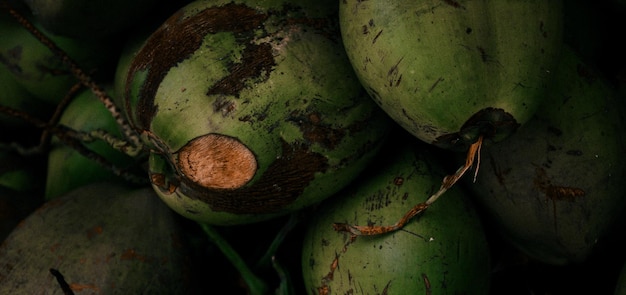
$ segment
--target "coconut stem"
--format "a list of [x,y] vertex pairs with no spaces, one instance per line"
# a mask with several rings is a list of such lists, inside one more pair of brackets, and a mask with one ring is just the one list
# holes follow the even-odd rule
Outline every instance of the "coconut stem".
[[263,256],[258,261],[255,266],[256,269],[265,269],[271,266],[275,266],[277,262],[275,260],[275,255],[278,249],[291,231],[299,224],[302,218],[297,212],[290,215],[288,220],[284,226],[280,230],[272,242]]
[[266,283],[254,274],[249,267],[241,257],[219,233],[216,229],[209,225],[204,223],[198,223],[207,235],[212,243],[214,243],[224,255],[240,273],[241,277],[247,285],[249,294],[254,295],[260,295],[267,294],[268,287]]
[[353,237],[365,235],[378,235],[398,230],[405,226],[412,218],[424,211],[459,180],[474,164],[476,161],[476,167],[474,177],[474,182],[475,180],[479,169],[480,161],[480,155],[483,139],[481,135],[476,142],[471,145],[468,151],[465,164],[462,166],[453,174],[445,176],[439,189],[424,202],[416,205],[412,208],[396,223],[390,226],[366,226],[352,225],[344,223],[336,223],[332,225],[336,231],[341,231],[350,233]]
[[82,84],[91,89],[95,96],[99,98],[100,100],[115,119],[129,143],[124,145],[124,149],[122,151],[131,156],[137,156],[143,148],[141,141],[138,136],[128,123],[109,95],[71,58],[49,38],[37,29],[33,24],[14,9],[5,0],[0,3],[0,8],[7,10],[10,15],[53,53],[60,58],[63,63],[68,66],[73,74]]

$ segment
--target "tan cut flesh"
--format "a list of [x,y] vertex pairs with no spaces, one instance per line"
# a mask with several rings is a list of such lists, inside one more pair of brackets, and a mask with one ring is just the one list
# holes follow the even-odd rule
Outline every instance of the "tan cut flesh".
[[181,172],[190,180],[204,187],[216,189],[235,189],[244,185],[252,179],[257,169],[257,164],[255,156],[245,145],[235,138],[219,134],[208,134],[194,139],[181,148],[178,153],[178,165]]

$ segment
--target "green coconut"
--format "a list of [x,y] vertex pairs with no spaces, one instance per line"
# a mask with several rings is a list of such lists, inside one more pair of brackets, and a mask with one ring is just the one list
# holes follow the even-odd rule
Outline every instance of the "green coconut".
[[331,0],[313,3],[304,1],[196,1],[182,8],[155,31],[135,55],[128,69],[124,95],[125,107],[131,124],[150,149],[150,178],[157,193],[174,210],[191,219],[207,223],[225,225],[255,222],[286,214],[318,202],[330,196],[353,180],[373,157],[384,139],[390,120],[369,98],[353,72],[342,45],[336,17],[337,3]]
[[400,230],[378,235],[353,237],[348,233],[335,231],[333,225],[337,223],[367,226],[391,226],[416,204],[424,201],[439,188],[443,174],[439,164],[423,145],[398,141],[393,146],[382,151],[378,162],[350,186],[319,206],[309,224],[303,243],[302,267],[306,292],[313,295],[332,294],[488,294],[490,277],[489,251],[484,231],[473,205],[467,195],[456,187],[451,189],[440,200],[421,215],[413,219]]
[[68,289],[78,295],[84,292],[99,294],[188,294],[190,271],[186,248],[182,238],[179,217],[160,201],[149,187],[133,190],[111,183],[97,183],[82,187],[63,196],[47,202],[21,222],[6,239],[0,248],[0,294],[67,294]]
[[410,0],[378,1],[339,0],[341,32],[348,56],[359,78],[373,99],[397,122],[413,135],[426,142],[447,149],[466,149],[481,136],[495,142],[504,139],[530,118],[544,98],[551,81],[551,73],[556,66],[562,41],[562,3],[558,0],[456,1]]
[[546,263],[558,265],[583,262],[607,236],[615,221],[626,209],[625,189],[622,181],[626,176],[626,164],[623,156],[626,146],[623,135],[625,107],[623,97],[618,96],[613,87],[591,66],[585,64],[574,51],[566,47],[559,66],[555,72],[555,81],[544,103],[534,117],[505,142],[483,148],[480,170],[475,183],[468,185],[478,200],[486,209],[487,214],[506,239],[533,259]]

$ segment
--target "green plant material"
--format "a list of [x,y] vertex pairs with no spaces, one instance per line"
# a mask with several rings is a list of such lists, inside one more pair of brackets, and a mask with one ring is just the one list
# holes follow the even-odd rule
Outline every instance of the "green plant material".
[[[36,117],[44,118],[52,114],[53,106],[45,103],[37,99],[21,85],[16,81],[13,75],[6,66],[0,63],[0,106],[7,107],[27,112]],[[4,128],[3,132],[9,132],[13,131],[16,133],[24,129],[27,123],[22,120],[0,113],[0,122]]]
[[[53,53],[2,9],[0,16],[0,64],[11,72],[16,82],[38,99],[48,104],[55,105],[61,101],[72,85],[77,84],[76,79],[67,67],[63,65],[62,60]],[[105,40],[100,40],[87,42],[65,37],[57,36],[43,30],[35,20],[33,25],[51,38],[69,56],[86,70],[93,70],[101,68],[113,57],[115,52]]]
[[275,261],[275,257],[277,253],[279,248],[298,224],[301,221],[302,217],[297,211],[296,213],[290,215],[284,226],[280,229],[263,255],[258,261],[255,266],[256,269],[267,269],[271,266],[275,268],[281,266]]
[[360,80],[374,100],[399,124],[419,139],[443,148],[465,150],[481,136],[496,141],[504,139],[530,118],[544,98],[548,86],[551,82],[551,71],[555,68],[562,42],[562,6],[560,0],[468,1],[369,1],[348,0],[338,2],[342,36],[348,56]]
[[216,229],[209,225],[200,223],[200,225],[205,233],[211,241],[214,244],[219,248],[222,253],[232,264],[238,271],[246,285],[248,293],[252,295],[261,295],[266,294],[269,288],[265,282],[255,275],[246,263],[230,245],[219,233]]
[[10,151],[0,150],[0,186],[20,192],[30,193],[42,191],[45,183],[43,178],[45,167],[41,162],[41,157],[26,157]]
[[188,218],[208,224],[226,225],[256,222],[287,214],[320,201],[336,192],[356,177],[375,155],[384,138],[391,121],[368,97],[353,72],[342,46],[336,18],[336,2],[329,0],[320,3],[273,1],[196,1],[181,9],[154,32],[135,56],[129,68],[124,92],[125,106],[130,122],[152,150],[149,163],[151,180],[160,197],[173,209]]
[[[57,140],[53,140],[53,145],[48,156],[48,171],[46,179],[46,188],[45,193],[46,199],[51,199],[62,195],[78,187],[97,181],[111,181],[124,182],[125,180],[108,168],[80,153],[73,148],[62,143]],[[66,108],[58,123],[78,131],[87,132],[94,130],[103,130],[115,136],[121,136],[115,121],[107,110],[91,91],[85,90],[78,94]],[[84,143],[85,147],[107,160],[112,166],[131,169],[137,164],[135,160],[112,147],[104,141],[97,140],[93,142]]]
[[445,196],[421,215],[415,218],[400,230],[385,234],[370,236],[353,236],[333,229],[335,223],[364,224],[375,226],[392,224],[416,204],[422,202],[439,187],[443,174],[440,165],[424,147],[409,140],[405,141],[398,140],[382,151],[379,161],[370,167],[374,167],[336,196],[322,203],[310,223],[303,242],[302,266],[305,286],[308,294],[488,294],[490,273],[489,253],[485,233],[474,208],[465,194],[457,187],[450,189]]
[[[176,215],[156,197],[152,189],[148,187],[136,190],[109,183],[98,183],[85,186],[46,203],[28,217],[9,235],[0,249],[0,294],[63,294],[62,281],[76,294],[84,292],[103,294],[189,294],[189,259],[186,255],[185,246],[178,233],[181,229]],[[51,269],[55,270],[56,276],[50,273]]]
[[280,278],[280,282],[278,287],[275,292],[275,294],[280,295],[293,295],[297,294],[293,284],[292,278],[288,270],[283,266],[279,262],[275,257],[272,257],[272,266],[277,272]]
[[597,243],[602,243],[613,223],[626,209],[623,180],[626,176],[626,163],[624,159],[626,144],[623,137],[625,108],[623,97],[618,97],[615,91],[594,68],[587,66],[571,49],[565,48],[559,68],[555,72],[555,80],[549,93],[534,118],[506,141],[483,149],[480,172],[475,183],[469,185],[495,225],[509,241],[533,259],[555,265],[583,262],[593,251]]
[[[122,47],[120,55],[118,59],[114,77],[114,92],[118,94],[112,97],[116,105],[121,106],[125,105],[124,98],[126,83],[129,68],[135,56],[147,39],[158,27],[158,26],[154,28],[150,27],[149,28],[143,27],[133,31],[126,42]],[[129,113],[125,113],[126,117],[128,117]],[[126,111],[126,108],[124,107],[122,111]]]

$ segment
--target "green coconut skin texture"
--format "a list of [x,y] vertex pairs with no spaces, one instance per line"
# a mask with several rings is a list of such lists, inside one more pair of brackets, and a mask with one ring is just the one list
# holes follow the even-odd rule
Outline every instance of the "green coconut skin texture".
[[562,1],[527,0],[523,1],[399,1],[368,1],[346,0],[339,3],[341,31],[348,56],[359,78],[372,97],[392,118],[413,135],[424,141],[446,149],[464,150],[480,136],[496,141],[506,138],[531,117],[545,96],[560,50],[562,39]]
[[[27,90],[16,81],[15,78],[8,68],[0,64],[0,106],[7,107],[23,111],[28,111],[34,116],[41,118],[48,116],[52,113],[52,105],[46,104],[36,98]],[[14,133],[19,133],[15,129],[23,130],[28,125],[24,121],[4,114],[0,114],[0,122],[4,126],[6,131],[14,131]]]
[[[68,91],[77,81],[67,66],[63,65],[62,60],[53,53],[27,30],[3,11],[0,17],[0,67],[5,67],[12,75],[16,83],[22,87],[34,97],[43,103],[47,109],[51,109],[63,99]],[[73,38],[54,35],[43,29],[36,19],[30,19],[35,27],[47,36],[71,58],[87,71],[101,69],[113,58],[115,50],[103,40],[94,40],[86,41]]]
[[160,197],[177,212],[191,219],[212,224],[224,225],[255,222],[291,212],[320,201],[336,192],[356,177],[375,154],[382,143],[391,120],[368,98],[353,71],[343,49],[336,17],[336,4],[333,0],[318,3],[273,1],[195,1],[172,16],[148,39],[130,63],[125,88],[125,109],[131,123],[152,150],[150,161],[150,178]]
[[[82,154],[73,147],[63,144],[55,137],[52,141],[52,147],[48,154],[48,160],[45,190],[45,199],[52,199],[58,197],[86,184],[98,181],[127,182],[124,178],[116,174],[110,169]],[[68,105],[60,118],[59,123],[76,131],[87,132],[98,130],[103,130],[114,136],[120,137],[121,135],[115,120],[110,113],[91,91],[87,89],[78,93]],[[83,143],[84,147],[121,170],[138,170],[136,161],[132,158],[117,150],[104,141],[96,140],[96,141]],[[108,91],[112,90],[112,86],[105,86]]]
[[50,273],[51,268],[58,270],[75,294],[189,294],[189,263],[185,246],[179,234],[181,229],[179,216],[174,213],[157,198],[150,187],[134,190],[112,183],[94,183],[73,191],[63,196],[47,202],[21,222],[6,239],[0,248],[0,294],[66,294],[55,276]]
[[611,232],[614,223],[626,208],[623,180],[626,176],[626,167],[623,155],[626,147],[623,135],[625,107],[623,100],[593,67],[586,65],[569,47],[564,47],[563,54],[559,67],[555,73],[555,81],[549,95],[535,116],[506,141],[483,149],[481,166],[476,182],[468,185],[480,203],[486,208],[485,212],[506,239],[533,259],[544,263],[560,265],[584,262]]
[[411,221],[400,230],[386,234],[371,236],[359,236],[353,241],[348,233],[333,230],[333,223],[380,226],[393,225],[413,206],[422,202],[438,189],[444,175],[433,155],[427,152],[422,143],[416,144],[408,140],[382,150],[376,168],[365,173],[350,186],[319,206],[310,222],[303,241],[302,265],[306,294],[318,295],[327,294],[488,294],[490,266],[488,246],[483,228],[468,196],[456,187],[452,188],[424,213]]

